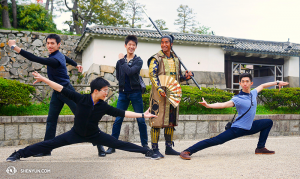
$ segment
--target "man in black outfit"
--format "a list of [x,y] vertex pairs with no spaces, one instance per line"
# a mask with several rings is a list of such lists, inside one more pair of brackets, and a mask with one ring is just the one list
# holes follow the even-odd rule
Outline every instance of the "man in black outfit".
[[48,153],[54,149],[67,145],[85,142],[89,142],[95,145],[102,145],[114,148],[131,152],[143,153],[148,158],[152,158],[154,154],[152,150],[127,142],[120,141],[109,135],[103,132],[99,129],[98,124],[102,117],[106,114],[116,117],[118,116],[134,118],[148,118],[157,117],[149,112],[150,108],[144,113],[136,113],[115,108],[107,104],[104,100],[108,93],[110,84],[103,78],[99,77],[92,81],[90,85],[92,93],[83,95],[67,88],[42,76],[36,72],[32,72],[36,80],[34,84],[38,82],[44,82],[56,91],[64,95],[76,103],[77,107],[75,112],[74,125],[71,130],[50,140],[48,140],[28,146],[13,153],[8,157],[6,161],[15,161],[21,158],[26,158],[41,153]]
[[[49,79],[61,85],[70,90],[75,91],[74,87],[70,83],[68,72],[66,67],[66,63],[70,64],[78,69],[79,72],[82,72],[83,69],[81,65],[77,65],[77,63],[66,56],[63,55],[59,50],[61,44],[61,40],[59,36],[55,34],[50,34],[46,39],[46,45],[48,50],[50,54],[48,58],[44,58],[38,57],[24,50],[17,46],[15,40],[9,40],[8,44],[11,48],[13,50],[29,60],[35,62],[45,65],[47,65],[47,74]],[[71,111],[75,114],[76,104],[72,101],[60,93],[54,91],[52,94],[47,120],[46,131],[45,135],[44,140],[49,140],[55,138],[58,117],[65,103],[70,107]],[[36,157],[52,155],[50,150],[48,153],[37,154]]]

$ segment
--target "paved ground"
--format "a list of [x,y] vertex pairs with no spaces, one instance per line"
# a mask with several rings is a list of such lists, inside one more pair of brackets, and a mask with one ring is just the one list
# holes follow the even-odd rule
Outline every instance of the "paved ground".
[[[243,138],[230,141],[222,145],[206,149],[193,155],[190,161],[183,160],[177,156],[166,156],[164,159],[158,160],[145,159],[142,154],[119,151],[104,158],[97,157],[97,149],[90,144],[81,144],[64,147],[54,150],[51,157],[36,158],[32,158],[23,159],[19,162],[5,162],[5,159],[15,150],[26,146],[8,147],[4,147],[0,148],[0,178],[103,178],[107,179],[112,178],[153,178],[157,179],[164,178],[300,178],[300,137],[269,137],[266,148],[277,151],[275,155],[255,155],[254,152],[258,138]],[[176,148],[179,152],[198,141],[175,141]],[[12,166],[18,170],[14,175],[9,175],[6,171],[9,166]],[[164,143],[160,143],[163,152]],[[35,174],[30,171],[42,172]]]

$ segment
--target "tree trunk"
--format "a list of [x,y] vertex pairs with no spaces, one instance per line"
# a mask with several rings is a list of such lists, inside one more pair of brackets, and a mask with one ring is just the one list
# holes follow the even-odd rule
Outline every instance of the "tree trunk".
[[48,10],[49,10],[49,1],[51,0],[47,0],[46,2],[45,9]]
[[13,27],[16,28],[17,28],[17,8],[16,1],[15,0],[11,0],[12,4],[12,8],[13,18]]
[[73,18],[74,26],[76,33],[77,34],[81,34],[81,32],[80,28],[78,24],[79,20],[77,12],[78,4],[77,6],[78,0],[75,0],[74,3],[72,13]]
[[53,1],[55,0],[51,0],[51,12],[50,13],[52,17],[53,14],[53,8],[54,10]]
[[3,9],[2,12],[2,19],[3,27],[6,28],[11,28],[10,19],[9,20],[8,5],[7,0],[1,0],[1,4]]

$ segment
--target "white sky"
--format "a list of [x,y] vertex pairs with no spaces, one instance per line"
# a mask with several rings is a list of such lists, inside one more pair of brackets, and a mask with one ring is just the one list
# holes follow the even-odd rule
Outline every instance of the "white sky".
[[[200,22],[203,25],[210,27],[215,33],[215,35],[222,36],[249,39],[286,42],[289,37],[291,42],[300,44],[300,0],[149,0],[136,0],[140,3],[146,5],[147,13],[153,20],[162,19],[166,21],[166,25],[169,29],[169,31],[177,32],[179,27],[174,25],[175,19],[177,19],[177,9],[180,4],[187,5],[196,12],[196,20]],[[70,19],[70,14],[66,13],[54,20],[58,29],[66,29],[69,27],[63,24],[63,22]],[[150,24],[150,22],[145,15],[146,23],[144,24]]]

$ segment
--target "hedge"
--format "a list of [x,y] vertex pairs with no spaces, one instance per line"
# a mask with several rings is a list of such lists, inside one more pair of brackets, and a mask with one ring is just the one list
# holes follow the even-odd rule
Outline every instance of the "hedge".
[[[183,108],[188,108],[194,106],[201,106],[197,103],[201,101],[202,101],[202,96],[207,102],[208,103],[225,102],[230,100],[234,94],[230,92],[227,92],[223,90],[216,88],[200,88],[203,90],[200,90],[196,87],[189,86],[185,85],[181,85],[182,91],[182,96],[181,101],[179,105],[180,108],[185,107]],[[150,95],[151,85],[150,85],[146,87],[146,91],[143,95],[144,110],[145,108],[146,110],[149,106],[149,101]]]
[[279,91],[278,89],[266,89],[262,90],[259,96],[259,99],[263,102],[265,106],[271,109],[276,109],[279,107],[288,107],[291,109],[300,109],[300,88],[298,87],[296,88],[283,88]]
[[35,88],[29,85],[24,84],[19,82],[20,81],[13,80],[9,80],[2,78],[0,78],[0,106],[12,104],[13,105],[28,105],[32,104],[30,102],[31,98],[30,94],[35,92]]

